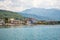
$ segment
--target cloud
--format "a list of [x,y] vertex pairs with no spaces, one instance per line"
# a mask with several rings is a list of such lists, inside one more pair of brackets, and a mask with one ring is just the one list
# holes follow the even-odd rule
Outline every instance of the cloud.
[[4,1],[5,0],[0,0],[0,1]]
[[8,0],[3,0],[5,1],[0,1],[0,9],[7,9],[5,10],[10,9],[11,9],[10,6],[11,3],[12,5],[12,2]]
[[39,1],[35,0],[33,2],[34,7],[41,8],[59,8],[60,10],[60,0],[37,0]]
[[56,8],[60,9],[60,0],[0,0],[0,9],[8,10],[13,11],[22,11],[26,9],[33,8],[31,7],[42,8]]
[[31,6],[31,0],[30,1],[26,0],[3,0],[5,1],[0,1],[0,9],[8,10],[15,11],[22,11],[28,8],[31,8],[32,4]]

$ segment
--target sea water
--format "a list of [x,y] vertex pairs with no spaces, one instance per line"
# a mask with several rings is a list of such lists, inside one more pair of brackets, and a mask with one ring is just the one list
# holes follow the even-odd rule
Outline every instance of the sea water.
[[19,28],[18,25],[15,29],[14,27],[12,28],[13,27],[9,28],[0,28],[0,40],[60,40],[60,25],[37,25],[35,26],[26,26]]

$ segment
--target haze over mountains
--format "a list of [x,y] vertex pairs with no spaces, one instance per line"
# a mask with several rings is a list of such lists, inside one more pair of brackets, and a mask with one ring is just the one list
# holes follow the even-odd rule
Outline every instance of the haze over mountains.
[[38,8],[30,8],[32,9],[28,9],[21,12],[22,15],[26,17],[31,17],[36,18],[42,20],[56,20],[57,21],[58,20],[59,22],[60,18],[60,10],[58,9],[50,9]]

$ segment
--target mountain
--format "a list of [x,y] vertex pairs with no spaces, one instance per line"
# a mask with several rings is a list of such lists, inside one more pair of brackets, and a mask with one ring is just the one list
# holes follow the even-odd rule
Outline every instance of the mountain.
[[22,13],[18,13],[21,15],[27,18],[33,18],[39,20],[50,20],[47,16],[47,18],[42,16],[38,16],[33,14]]
[[10,18],[21,19],[23,18],[23,16],[18,14],[18,13],[5,10],[0,10],[0,18]]
[[[50,9],[38,8],[30,8],[32,9],[28,9],[21,12],[22,13],[26,13],[23,15],[28,14],[31,15],[29,14],[33,15],[37,16],[37,18],[41,19],[42,16],[42,18],[48,20],[46,19],[53,20],[57,20],[55,21],[59,20],[60,22],[60,10],[58,9]],[[25,15],[27,16],[29,15]],[[31,16],[30,15],[30,17],[31,17]],[[35,16],[33,16],[33,17],[34,17]]]

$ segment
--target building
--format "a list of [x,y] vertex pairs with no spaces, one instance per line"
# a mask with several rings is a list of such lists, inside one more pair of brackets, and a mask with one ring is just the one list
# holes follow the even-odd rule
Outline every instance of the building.
[[32,18],[29,18],[25,19],[25,24],[29,24],[28,25],[30,24],[34,24],[36,21],[36,19]]
[[3,19],[0,19],[0,25],[4,25],[5,23]]

